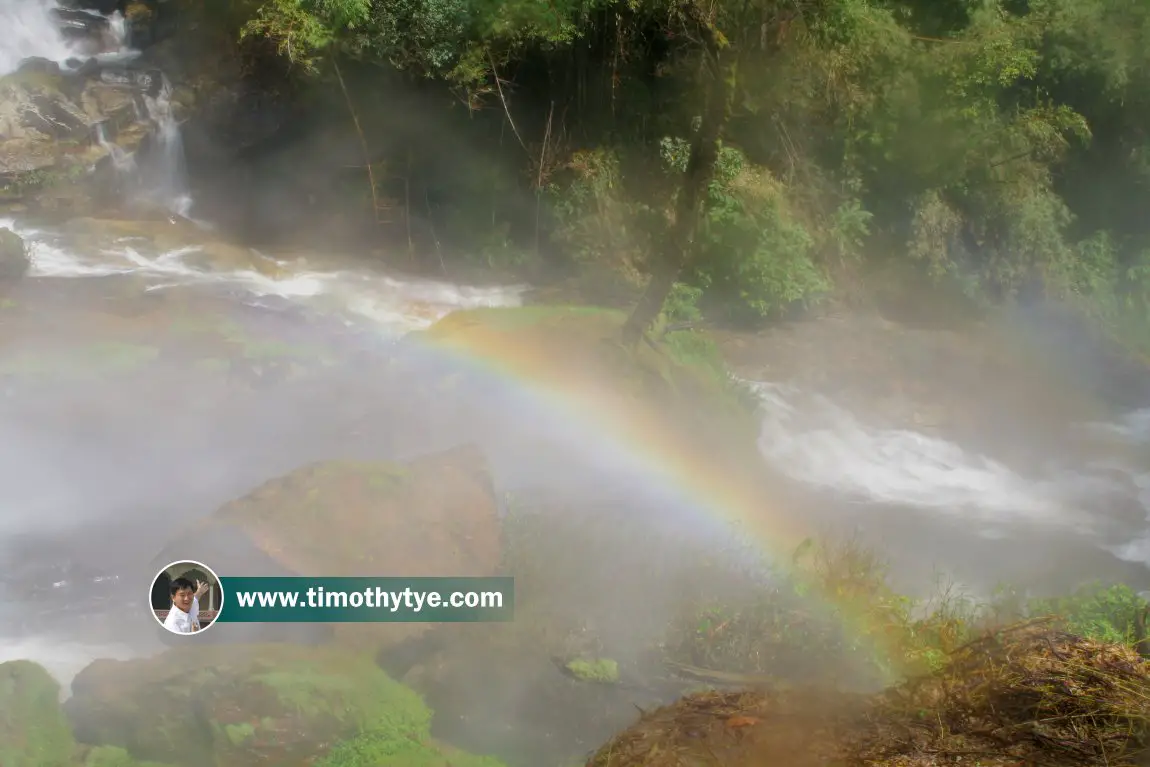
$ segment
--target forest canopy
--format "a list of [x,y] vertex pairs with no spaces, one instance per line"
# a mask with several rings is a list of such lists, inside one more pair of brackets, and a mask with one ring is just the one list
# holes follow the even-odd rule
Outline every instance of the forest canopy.
[[[1135,346],[1150,345],[1150,237],[1142,220],[1150,205],[1150,4],[1138,0],[418,0],[248,0],[239,36],[269,42],[301,77],[342,78],[340,66],[361,72],[348,98],[363,103],[375,72],[398,72],[420,86],[450,93],[504,149],[497,169],[456,175],[505,174],[509,204],[493,204],[490,179],[472,179],[488,209],[478,213],[442,194],[440,229],[492,266],[519,266],[538,259],[621,275],[637,284],[663,272],[667,278],[666,313],[690,318],[700,311],[721,320],[755,321],[897,276],[947,288],[976,305],[1044,298],[1072,304]],[[694,215],[698,225],[675,227],[674,222]]]

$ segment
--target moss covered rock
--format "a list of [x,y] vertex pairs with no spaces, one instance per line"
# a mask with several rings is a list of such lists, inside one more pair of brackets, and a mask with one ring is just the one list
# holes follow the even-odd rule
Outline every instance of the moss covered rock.
[[758,445],[760,419],[755,414],[759,397],[730,377],[718,348],[706,333],[670,332],[630,349],[620,342],[625,313],[597,307],[529,306],[515,308],[484,308],[451,313],[419,336],[426,344],[509,370],[516,379],[525,379],[563,402],[562,409],[593,425],[600,424],[621,441],[659,445],[658,451],[680,466],[690,466],[691,476],[711,485],[703,493],[726,498],[741,498],[748,509],[767,506],[778,489],[763,486],[767,479]]
[[565,667],[570,674],[581,680],[610,684],[619,682],[619,671],[617,662],[610,659],[576,659],[567,662]]
[[74,741],[60,706],[60,689],[58,684],[43,667],[30,661],[18,660],[0,664],[0,764],[4,767],[68,767],[72,762]]
[[72,697],[64,706],[79,741],[123,748],[132,758],[196,767],[246,767],[251,764],[306,765],[340,741],[368,732],[389,740],[422,742],[427,736],[431,713],[417,694],[390,678],[369,659],[344,652],[276,645],[170,651],[151,658],[126,661],[101,660],[92,664],[74,679]]
[[163,763],[136,760],[129,754],[127,750],[120,747],[110,746],[97,746],[88,749],[81,754],[79,761],[81,767],[171,767]]
[[674,331],[635,348],[624,348],[619,340],[626,315],[611,309],[578,306],[529,306],[512,308],[484,308],[455,312],[445,317],[420,335],[431,345],[449,348],[468,356],[499,357],[498,363],[535,382],[598,406],[635,406],[637,398],[665,413],[669,410],[683,416],[688,409],[698,415],[698,421],[734,431],[753,442],[758,430],[747,428],[749,412],[757,403],[732,382],[718,348],[708,335],[696,332]]
[[[311,464],[272,480],[218,510],[209,523],[179,536],[177,542],[157,558],[189,557],[234,576],[276,576],[290,574],[303,576],[350,577],[387,574],[404,577],[493,576],[500,563],[501,535],[497,502],[485,455],[476,446],[463,446],[401,464],[385,462],[336,461]],[[343,645],[370,652],[426,631],[427,624],[338,624],[326,626]],[[222,626],[218,636],[238,636],[237,626]],[[278,640],[280,627],[270,626],[263,641]]]

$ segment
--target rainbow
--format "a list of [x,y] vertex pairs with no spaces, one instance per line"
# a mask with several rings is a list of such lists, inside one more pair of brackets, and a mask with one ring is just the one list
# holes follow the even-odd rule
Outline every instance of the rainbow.
[[[741,481],[722,460],[692,445],[668,419],[654,408],[637,406],[636,401],[613,387],[588,385],[588,378],[573,379],[570,368],[513,332],[485,332],[480,322],[468,323],[463,313],[448,316],[466,331],[455,335],[449,329],[437,334],[438,325],[425,335],[424,348],[486,376],[493,377],[510,391],[538,407],[543,413],[589,437],[598,449],[604,445],[611,460],[671,494],[709,522],[717,521],[746,539],[776,567],[789,568],[797,548],[812,539],[812,531],[801,525],[801,515],[774,506],[764,494],[762,485]],[[885,630],[860,606],[831,593],[811,593],[815,610],[840,622],[849,636],[860,637],[884,668],[893,669],[901,656]]]

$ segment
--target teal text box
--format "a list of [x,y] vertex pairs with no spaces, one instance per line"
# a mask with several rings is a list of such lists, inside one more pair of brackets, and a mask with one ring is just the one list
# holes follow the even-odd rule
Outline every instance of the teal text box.
[[460,578],[456,577],[371,578],[363,577],[220,577],[224,596],[222,607],[216,621],[236,623],[415,623],[438,622],[505,622],[513,619],[514,581],[511,577]]

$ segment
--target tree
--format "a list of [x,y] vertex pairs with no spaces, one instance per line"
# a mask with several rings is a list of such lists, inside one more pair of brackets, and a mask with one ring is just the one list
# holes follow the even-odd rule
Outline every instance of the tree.
[[625,344],[636,345],[652,322],[658,317],[668,296],[692,257],[694,241],[698,227],[701,203],[713,177],[722,132],[730,117],[732,96],[736,85],[737,62],[728,41],[716,27],[714,18],[699,18],[694,24],[704,43],[704,57],[702,86],[705,90],[703,110],[699,126],[692,139],[690,155],[677,202],[674,222],[654,266],[647,286],[623,327],[622,336]]

